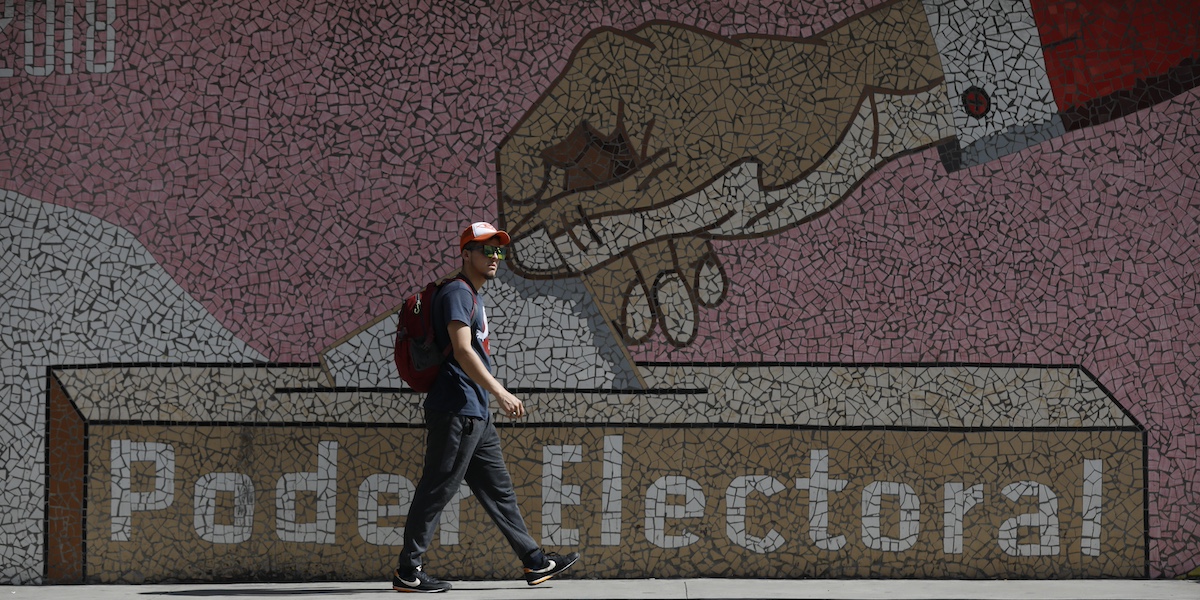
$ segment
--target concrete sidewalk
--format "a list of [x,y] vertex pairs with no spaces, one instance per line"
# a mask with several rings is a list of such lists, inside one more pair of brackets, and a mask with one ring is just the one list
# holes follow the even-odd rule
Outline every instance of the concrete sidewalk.
[[[781,580],[679,579],[675,580],[555,580],[532,588],[520,581],[454,582],[455,589],[439,598],[450,600],[495,600],[512,599],[535,600],[631,598],[652,598],[656,600],[773,598],[857,600],[1200,600],[1200,581],[1163,580],[1077,580],[1055,581],[1009,580],[988,581],[926,580]],[[342,583],[230,584],[113,585],[0,587],[0,600],[175,600],[206,599],[253,600],[257,598],[291,598],[307,600],[362,600],[397,597],[387,581]]]

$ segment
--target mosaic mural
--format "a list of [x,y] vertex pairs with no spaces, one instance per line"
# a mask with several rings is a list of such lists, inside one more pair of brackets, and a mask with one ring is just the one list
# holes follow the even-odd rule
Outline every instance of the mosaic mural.
[[[1057,577],[1145,575],[1144,432],[1089,375],[1076,368],[945,366],[832,367],[719,367],[660,365],[644,369],[651,388],[636,392],[527,391],[532,413],[521,425],[501,425],[519,494],[543,545],[587,547],[591,577],[734,576],[775,577]],[[402,539],[403,516],[420,474],[419,460],[424,441],[417,393],[376,388],[335,390],[322,386],[319,369],[304,367],[142,365],[51,369],[51,498],[85,498],[86,502],[61,505],[60,526],[49,535],[50,580],[116,582],[266,578],[373,578],[388,572]],[[440,526],[437,556],[466,578],[512,577],[507,550],[465,485]],[[199,389],[220,403],[183,402]]]
[[[514,254],[486,291],[497,375],[532,408],[529,418],[499,425],[530,532],[547,548],[580,548],[585,562],[571,577],[1170,577],[1200,574],[1197,412],[1200,290],[1200,3],[908,0],[794,3],[359,3],[347,6],[300,0],[193,5],[163,0],[4,2],[0,20],[0,365],[0,507],[0,582],[25,583],[386,578],[420,465],[421,399],[401,383],[390,360],[400,298],[457,266],[453,242],[464,223],[492,219],[514,234]],[[445,515],[429,560],[458,567],[447,578],[516,578],[498,535],[465,490]]]

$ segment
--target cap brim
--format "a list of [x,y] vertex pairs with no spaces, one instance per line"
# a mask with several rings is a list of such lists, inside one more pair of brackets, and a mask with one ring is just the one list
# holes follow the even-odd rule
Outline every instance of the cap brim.
[[497,230],[495,233],[475,237],[460,241],[460,247],[464,247],[469,243],[482,243],[490,240],[497,239],[499,240],[499,245],[508,246],[511,242],[511,238],[506,232]]

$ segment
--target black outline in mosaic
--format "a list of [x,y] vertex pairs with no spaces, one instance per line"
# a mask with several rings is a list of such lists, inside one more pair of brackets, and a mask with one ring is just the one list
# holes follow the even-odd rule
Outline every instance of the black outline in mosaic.
[[[43,416],[44,455],[43,460],[43,477],[45,482],[43,522],[42,541],[43,549],[42,580],[48,580],[49,562],[47,556],[49,552],[50,524],[50,502],[49,483],[51,479],[51,443],[50,398],[54,381],[53,368],[48,366],[45,370],[44,379],[44,397],[45,401],[42,406]],[[78,414],[78,409],[72,401],[71,405]]]
[[[696,388],[653,388],[649,389],[637,388],[557,388],[513,387],[508,390],[513,393],[561,393],[610,394],[645,395],[694,395],[707,393],[708,389]],[[336,392],[371,393],[405,393],[420,397],[424,397],[424,393],[415,392],[409,388],[383,387],[372,388],[368,387],[338,386],[340,387],[316,387],[302,388],[282,387],[273,389],[275,394],[296,394],[322,392],[332,393]]]
[[[1111,399],[1116,397],[1087,367],[1077,363],[1027,363],[937,362],[906,361],[902,362],[802,362],[767,361],[759,362],[675,362],[645,361],[635,363],[640,367],[709,367],[722,368],[751,367],[758,368],[781,367],[852,368],[907,368],[972,367],[985,368],[1076,369],[1089,377],[1099,390]],[[110,363],[53,365],[47,368],[47,375],[56,370],[90,370],[112,368],[165,368],[180,367],[253,369],[264,368],[321,368],[320,363],[177,363],[116,362]],[[530,393],[582,393],[647,395],[651,394],[690,395],[705,393],[709,390],[694,388],[631,388],[627,389],[607,388],[513,388],[513,392]],[[420,397],[418,393],[402,388],[324,387],[305,388],[274,388],[274,393],[352,392],[383,393],[407,393]],[[1126,418],[1137,425],[1137,430],[1146,431],[1145,426],[1127,408],[1114,400],[1115,404]],[[48,401],[49,390],[48,386],[46,392]]]
[[1073,363],[1051,364],[1029,363],[940,362],[863,362],[859,363],[823,362],[792,362],[770,361],[749,363],[731,362],[663,362],[651,361],[636,363],[640,366],[655,367],[678,367],[685,366],[708,367],[795,367],[872,368],[876,367],[897,368],[920,367],[957,367],[1062,369],[1077,369],[1088,376],[1101,392],[1107,395],[1128,419],[1137,425],[1137,430],[1146,431],[1145,427],[1126,407],[1115,401],[1115,397],[1109,389],[1102,384],[1091,371],[1081,364]]

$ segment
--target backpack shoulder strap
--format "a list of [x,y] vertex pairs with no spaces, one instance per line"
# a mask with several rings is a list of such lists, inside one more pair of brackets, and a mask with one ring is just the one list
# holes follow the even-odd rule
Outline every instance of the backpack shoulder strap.
[[[439,288],[447,286],[459,282],[471,293],[473,301],[469,319],[473,322],[478,301],[478,295],[471,284],[466,280],[466,276],[459,271],[452,276],[448,276],[438,281]],[[452,344],[448,344],[443,350],[443,356],[447,357],[451,356],[453,352],[453,348]]]
[[[438,281],[439,288],[458,282],[462,284],[472,295],[473,299],[477,299],[478,295],[473,287],[461,272],[452,277],[444,278]],[[473,318],[474,307],[474,303],[472,309],[472,316]]]

